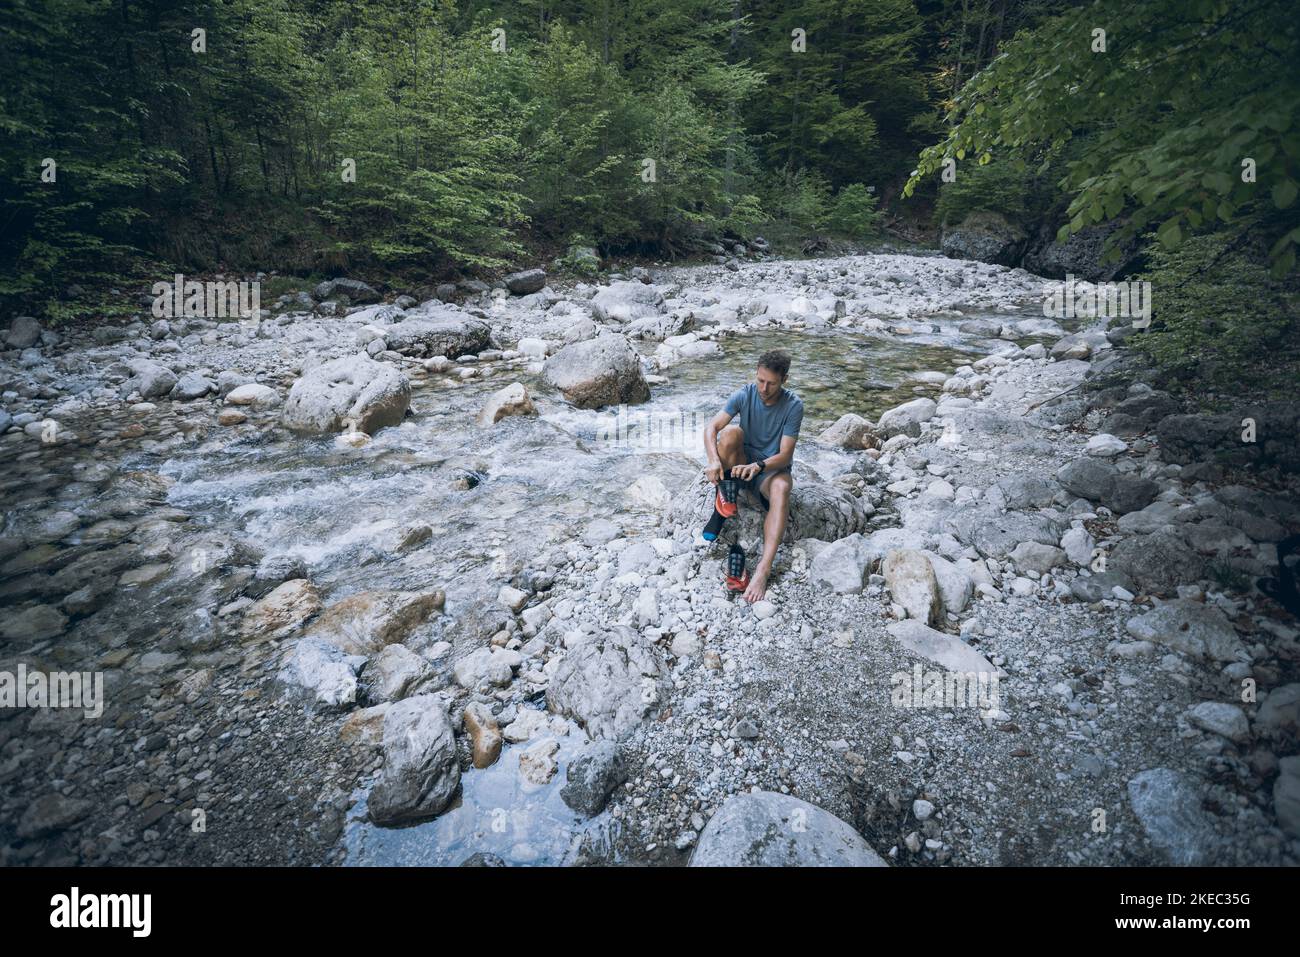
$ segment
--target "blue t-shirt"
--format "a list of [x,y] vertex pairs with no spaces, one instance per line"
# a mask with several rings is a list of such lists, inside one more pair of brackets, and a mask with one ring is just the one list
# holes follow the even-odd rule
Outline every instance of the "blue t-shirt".
[[744,451],[750,463],[776,455],[780,450],[782,436],[798,436],[803,418],[803,403],[799,397],[787,389],[783,389],[778,399],[770,407],[764,404],[755,383],[751,382],[731,396],[724,409],[733,416],[740,415],[740,426],[744,434]]

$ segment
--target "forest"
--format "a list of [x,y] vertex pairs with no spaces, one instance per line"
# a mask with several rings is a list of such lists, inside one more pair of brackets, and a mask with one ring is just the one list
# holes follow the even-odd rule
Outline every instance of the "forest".
[[1018,229],[1062,241],[1083,230],[1105,230],[1107,254],[1128,272],[1144,268],[1193,288],[1160,319],[1172,329],[1203,305],[1228,306],[1239,315],[1206,330],[1197,320],[1160,343],[1169,364],[1208,341],[1234,364],[1272,354],[1288,337],[1300,207],[1300,87],[1295,17],[1282,0],[1232,3],[1209,0],[799,0],[533,0],[512,4],[443,0],[239,0],[171,3],[128,0],[14,0],[1,12],[0,181],[0,303],[54,319],[126,309],[107,289],[174,269],[438,279],[491,271],[592,247],[607,255],[682,258],[723,239],[765,234],[779,245],[821,235],[866,239],[893,228],[925,241],[974,210],[994,210]]

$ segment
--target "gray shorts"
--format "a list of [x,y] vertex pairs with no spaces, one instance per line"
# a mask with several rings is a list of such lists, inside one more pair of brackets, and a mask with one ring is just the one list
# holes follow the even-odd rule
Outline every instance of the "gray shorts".
[[760,490],[761,485],[771,476],[791,472],[790,465],[777,469],[767,469],[750,480],[736,480],[742,489],[747,489],[760,504],[764,511],[770,510],[770,502]]

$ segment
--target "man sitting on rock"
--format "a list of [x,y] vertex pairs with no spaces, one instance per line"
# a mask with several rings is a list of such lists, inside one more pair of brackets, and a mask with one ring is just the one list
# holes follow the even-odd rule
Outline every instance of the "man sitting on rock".
[[[784,351],[774,350],[763,353],[758,362],[756,380],[733,394],[723,408],[704,429],[704,442],[708,463],[704,474],[717,488],[713,515],[704,530],[704,539],[714,541],[724,521],[738,513],[737,492],[742,485],[755,493],[766,510],[763,552],[744,590],[744,598],[752,603],[763,599],[774,556],[785,531],[792,482],[791,463],[803,416],[803,404],[799,397],[784,387],[791,359]],[[743,557],[739,571],[729,570],[729,579],[744,581]],[[730,421],[739,414],[739,425]]]

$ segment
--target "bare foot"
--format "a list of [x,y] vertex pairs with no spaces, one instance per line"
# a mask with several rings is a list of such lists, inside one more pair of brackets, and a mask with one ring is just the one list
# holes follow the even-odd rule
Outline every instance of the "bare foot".
[[749,584],[743,595],[744,599],[751,603],[762,600],[765,596],[767,579],[770,569],[759,566],[755,568]]

